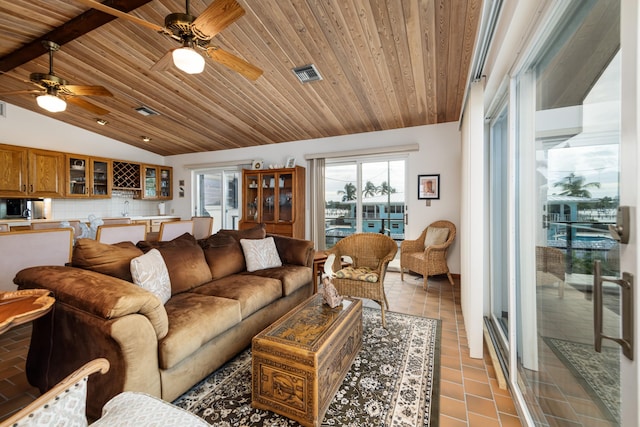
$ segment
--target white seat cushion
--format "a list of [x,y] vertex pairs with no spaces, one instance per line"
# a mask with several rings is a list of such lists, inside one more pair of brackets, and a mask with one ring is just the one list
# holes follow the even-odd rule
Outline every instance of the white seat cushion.
[[149,426],[160,427],[164,426],[169,427],[211,427],[207,422],[191,413],[158,398],[139,392],[124,392],[115,396],[104,405],[101,418],[90,426],[121,427],[136,426],[140,427]]

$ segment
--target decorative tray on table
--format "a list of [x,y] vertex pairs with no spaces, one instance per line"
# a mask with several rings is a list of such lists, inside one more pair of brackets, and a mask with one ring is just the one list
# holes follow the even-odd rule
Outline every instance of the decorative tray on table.
[[0,334],[15,326],[31,321],[45,314],[50,311],[55,301],[50,295],[50,291],[42,289],[34,289],[32,290],[22,290],[10,292],[0,292]]

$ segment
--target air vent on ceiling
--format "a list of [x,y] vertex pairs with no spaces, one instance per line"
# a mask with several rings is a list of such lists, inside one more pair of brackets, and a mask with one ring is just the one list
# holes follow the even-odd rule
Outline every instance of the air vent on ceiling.
[[301,82],[301,83],[305,83],[322,80],[322,78],[319,73],[314,64],[305,65],[300,67],[295,68],[292,70]]
[[149,107],[143,105],[134,109],[140,114],[144,116],[150,116],[159,115],[161,114],[154,110]]

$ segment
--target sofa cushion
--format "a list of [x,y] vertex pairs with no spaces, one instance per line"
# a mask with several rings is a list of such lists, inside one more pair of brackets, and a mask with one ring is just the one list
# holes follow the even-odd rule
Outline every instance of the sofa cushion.
[[131,242],[123,242],[111,244],[100,243],[94,239],[82,239],[78,239],[73,250],[72,261],[72,266],[88,270],[94,271],[131,282],[133,281],[130,269],[130,261],[144,253]]
[[185,292],[174,296],[165,305],[168,317],[169,329],[167,334],[159,343],[159,361],[161,369],[170,369],[196,351],[209,341],[237,324],[241,321],[240,303],[236,300],[189,292]]
[[131,274],[135,284],[149,291],[158,297],[163,304],[167,302],[171,296],[171,285],[167,268],[160,253],[157,249],[153,249],[145,254],[131,260]]
[[278,254],[273,237],[268,237],[263,239],[241,239],[240,243],[242,247],[248,272],[252,272],[268,268],[280,267],[282,263]]
[[266,228],[265,224],[260,224],[252,228],[245,230],[229,230],[223,229],[205,239],[199,240],[198,242],[205,252],[205,256],[214,280],[220,278],[247,270],[244,254],[240,242],[241,239],[264,239],[266,236]]
[[256,276],[248,273],[229,276],[198,287],[191,292],[196,293],[233,299],[239,302],[243,319],[282,297],[282,285],[280,281],[272,278]]
[[156,241],[142,241],[137,243],[137,246],[145,252],[155,248],[160,252],[165,262],[168,271],[171,284],[172,295],[184,292],[211,280],[211,272],[204,256],[202,249],[192,235],[186,233],[172,240],[160,242]]
[[229,235],[235,238],[238,242],[242,239],[264,239],[266,236],[266,224],[262,223],[251,228],[243,230],[235,230],[223,229],[218,231],[218,234]]
[[282,284],[282,296],[288,296],[307,284],[312,282],[313,271],[310,267],[286,264],[281,267],[260,270],[250,273],[245,273],[241,276],[258,276],[266,278],[271,278],[279,280]]
[[245,267],[245,261],[243,252],[237,240],[230,235],[216,233],[209,237],[198,242],[203,249],[206,261],[210,269],[213,280],[214,280],[244,271]]

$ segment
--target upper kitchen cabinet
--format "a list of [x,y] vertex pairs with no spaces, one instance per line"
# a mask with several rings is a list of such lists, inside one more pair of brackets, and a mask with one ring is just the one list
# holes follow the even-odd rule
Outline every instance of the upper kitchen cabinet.
[[95,198],[108,198],[111,196],[112,180],[112,161],[108,159],[103,159],[78,155],[66,154],[66,197]]
[[167,200],[172,199],[172,167],[163,166],[143,165],[143,184],[142,199],[152,199]]
[[0,197],[48,197],[53,198],[64,197],[64,166],[65,158],[64,153],[6,145],[0,145]]

